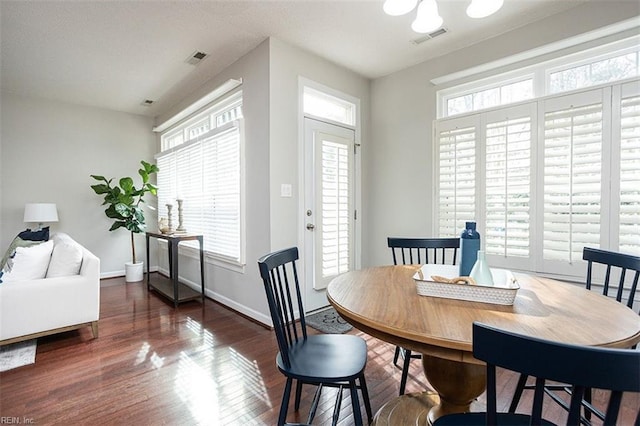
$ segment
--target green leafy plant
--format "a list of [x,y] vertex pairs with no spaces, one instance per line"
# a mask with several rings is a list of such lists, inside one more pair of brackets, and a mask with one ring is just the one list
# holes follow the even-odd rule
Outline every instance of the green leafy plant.
[[103,176],[97,175],[91,175],[92,178],[103,183],[92,185],[91,187],[97,195],[104,195],[104,200],[102,204],[108,206],[105,210],[105,215],[114,221],[109,231],[113,231],[121,228],[125,228],[131,232],[131,239],[132,259],[133,263],[137,263],[134,242],[134,234],[144,232],[146,228],[145,219],[141,204],[145,202],[143,198],[147,192],[157,196],[157,187],[148,181],[151,175],[160,171],[156,165],[141,161],[142,167],[138,172],[142,179],[142,184],[140,188],[135,188],[132,177],[124,177],[118,180],[119,185],[112,185],[113,179],[107,179]]

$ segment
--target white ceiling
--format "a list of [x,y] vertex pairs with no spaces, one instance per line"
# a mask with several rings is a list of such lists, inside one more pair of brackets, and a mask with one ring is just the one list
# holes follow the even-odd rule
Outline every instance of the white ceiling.
[[[420,36],[409,28],[415,14],[398,17],[386,16],[382,10],[383,0],[276,0],[140,1],[0,1],[0,84],[3,91],[153,116],[164,111],[270,36],[307,50],[369,78],[377,78],[464,47],[576,6],[587,0],[508,0],[497,14],[481,20],[469,19],[464,12],[470,0],[437,0],[448,33],[417,46],[409,42]],[[211,55],[195,67],[184,62],[197,49]],[[152,107],[140,106],[146,98],[156,101]]]

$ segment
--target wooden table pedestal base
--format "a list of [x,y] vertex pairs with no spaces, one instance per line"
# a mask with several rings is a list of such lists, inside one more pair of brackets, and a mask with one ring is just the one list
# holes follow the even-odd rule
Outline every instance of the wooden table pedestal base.
[[426,392],[422,393],[413,393],[400,396],[382,406],[375,416],[372,425],[377,426],[419,425],[423,426],[427,425],[427,421],[428,414],[432,408],[439,403],[439,396],[434,392]]
[[403,395],[385,404],[376,414],[373,425],[380,426],[415,425],[425,426],[433,424],[436,419],[444,415],[454,413],[461,413],[470,411],[470,404],[482,394],[486,387],[486,368],[481,365],[453,361],[423,354],[422,358],[424,371],[428,381],[438,393],[433,392],[415,393]]
[[423,354],[422,359],[424,371],[428,381],[440,396],[440,402],[430,410],[428,416],[430,425],[439,417],[447,414],[469,412],[471,403],[479,397],[486,390],[486,367],[482,365],[454,361]]

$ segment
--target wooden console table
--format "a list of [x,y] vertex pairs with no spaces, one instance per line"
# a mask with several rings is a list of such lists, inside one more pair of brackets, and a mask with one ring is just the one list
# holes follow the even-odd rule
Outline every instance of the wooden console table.
[[[147,285],[147,288],[155,290],[165,297],[173,301],[176,308],[179,303],[196,299],[201,297],[203,304],[205,295],[204,280],[204,267],[203,236],[192,234],[166,234],[151,232],[146,232]],[[187,241],[195,241],[199,241],[201,293],[197,292],[190,287],[184,284],[179,282],[179,261],[178,246],[180,242]],[[149,242],[150,238],[154,238],[167,241],[168,245],[168,254],[170,275],[169,279],[159,276],[150,281],[149,266]]]

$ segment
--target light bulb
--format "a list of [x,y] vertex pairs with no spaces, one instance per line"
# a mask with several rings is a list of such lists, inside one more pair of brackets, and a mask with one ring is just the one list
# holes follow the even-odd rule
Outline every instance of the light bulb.
[[386,0],[383,5],[383,9],[386,14],[393,16],[398,16],[406,14],[413,10],[417,4],[418,0]]
[[466,11],[467,15],[472,18],[483,18],[488,16],[498,11],[502,6],[505,0],[472,0]]
[[435,0],[423,0],[418,7],[417,15],[411,26],[414,31],[420,33],[429,33],[439,28],[443,24],[443,20],[441,16],[439,16],[437,4]]

